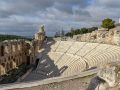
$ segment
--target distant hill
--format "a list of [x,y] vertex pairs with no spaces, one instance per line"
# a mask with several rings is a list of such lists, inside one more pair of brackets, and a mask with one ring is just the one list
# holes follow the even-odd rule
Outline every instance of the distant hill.
[[31,39],[35,37],[33,36],[21,36],[23,37],[30,38]]
[[8,40],[19,39],[23,39],[30,40],[31,42],[32,39],[27,37],[14,35],[4,35],[0,34],[0,41]]

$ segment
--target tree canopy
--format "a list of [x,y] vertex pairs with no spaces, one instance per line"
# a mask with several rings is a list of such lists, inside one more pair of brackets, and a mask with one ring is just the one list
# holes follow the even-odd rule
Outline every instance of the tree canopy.
[[71,31],[65,34],[65,36],[73,37],[73,35],[83,34],[88,33],[92,33],[90,32],[94,31],[98,29],[98,27],[90,27],[92,28],[87,28],[75,29],[71,28]]
[[32,39],[21,36],[13,35],[4,35],[0,34],[0,41],[9,40],[17,39],[21,39],[32,40]]
[[108,18],[106,19],[105,19],[102,21],[102,25],[100,25],[104,28],[107,28],[108,30],[115,27],[115,21],[111,20],[113,19]]

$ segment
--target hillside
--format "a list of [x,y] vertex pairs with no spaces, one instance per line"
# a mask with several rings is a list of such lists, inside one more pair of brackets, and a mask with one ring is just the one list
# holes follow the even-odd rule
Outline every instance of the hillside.
[[22,39],[33,40],[31,38],[23,37],[23,36],[11,35],[4,35],[0,34],[0,41],[9,40],[18,39]]

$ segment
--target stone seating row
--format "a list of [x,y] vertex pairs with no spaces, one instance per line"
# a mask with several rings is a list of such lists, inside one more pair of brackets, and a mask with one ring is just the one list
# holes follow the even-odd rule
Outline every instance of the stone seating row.
[[[99,67],[104,65],[110,62],[114,61],[118,61],[120,58],[120,47],[118,46],[103,44],[95,43],[79,42],[61,41],[57,41],[54,45],[50,46],[51,48],[51,50],[45,54],[44,53],[41,59],[40,57],[40,60],[36,69],[33,75],[33,77],[35,73],[37,74],[39,73],[41,77],[43,75],[47,77],[52,77],[61,75],[62,76],[72,76],[73,74],[77,74],[81,72],[91,68],[94,67]],[[36,76],[34,77],[38,77],[40,76]]]
[[[82,42],[78,42],[62,41],[60,42],[61,41],[57,41],[61,43],[59,45],[57,48],[55,52],[67,53],[68,54],[78,55],[80,57],[84,58],[89,67],[99,66],[112,61],[117,60],[120,58],[119,53],[120,48],[117,46],[104,44],[92,43]],[[63,56],[59,57],[59,59],[61,58],[61,60],[59,60],[60,61],[58,62],[62,62],[61,64],[65,63],[63,62],[62,61],[66,60],[64,59],[69,59],[69,57],[68,57]],[[57,58],[57,59],[55,58],[54,60],[58,61],[58,60],[58,58]],[[67,51],[67,52],[64,51],[68,50]],[[57,56],[55,55],[56,58],[57,57]],[[70,46],[71,44],[71,48]]]

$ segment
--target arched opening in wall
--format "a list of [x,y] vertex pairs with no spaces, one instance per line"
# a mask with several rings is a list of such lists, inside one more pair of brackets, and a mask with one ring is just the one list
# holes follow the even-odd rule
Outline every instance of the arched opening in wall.
[[10,60],[10,56],[9,55],[8,60]]
[[19,56],[18,58],[20,66],[21,65],[21,61]]
[[12,63],[13,64],[13,68],[16,68],[17,65],[14,57]]
[[27,56],[27,65],[30,65],[30,56]]
[[20,65],[20,61],[18,57],[17,60],[18,65]]
[[34,60],[33,56],[31,62],[33,65]]
[[23,63],[21,55],[20,58],[19,57],[20,60],[21,65]]
[[10,65],[10,69],[13,69],[13,62],[11,60]]
[[7,63],[6,66],[6,71],[9,71],[10,67],[9,69],[9,63]]
[[[3,73],[2,70],[3,68],[2,67],[4,66],[0,65],[0,75],[4,74]],[[1,76],[0,78],[1,80]]]
[[36,69],[39,62],[39,58],[37,58],[35,62],[35,67]]
[[19,65],[19,61],[16,57],[15,59],[17,67]]
[[4,56],[4,48],[5,50],[4,46],[1,46],[1,56]]
[[0,75],[4,75],[5,73],[5,64],[3,63],[1,64],[0,65]]
[[21,52],[20,55],[21,56],[22,56]]
[[5,63],[0,64],[5,68]]
[[17,62],[15,58],[13,58],[13,61],[17,67]]
[[15,58],[13,58],[14,63],[15,62]]
[[15,50],[18,51],[17,42],[15,45]]
[[12,45],[12,52],[13,52],[17,51],[15,49],[15,45]]
[[21,60],[23,60],[21,56],[20,56],[19,60],[20,58],[20,63],[23,64],[23,61]]

